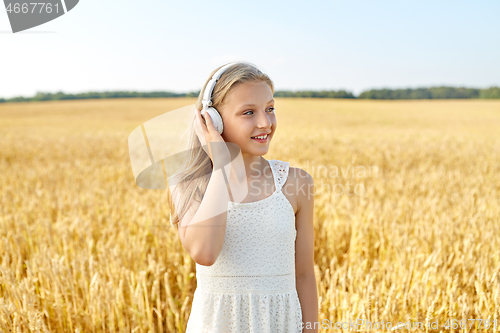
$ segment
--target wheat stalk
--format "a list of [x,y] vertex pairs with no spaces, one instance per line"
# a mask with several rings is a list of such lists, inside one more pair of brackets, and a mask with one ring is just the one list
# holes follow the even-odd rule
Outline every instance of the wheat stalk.
[[427,310],[426,317],[425,322],[426,320],[426,332],[428,332],[430,326],[430,322],[432,318],[434,310],[435,305],[438,299],[439,295],[432,301],[432,302],[428,309]]

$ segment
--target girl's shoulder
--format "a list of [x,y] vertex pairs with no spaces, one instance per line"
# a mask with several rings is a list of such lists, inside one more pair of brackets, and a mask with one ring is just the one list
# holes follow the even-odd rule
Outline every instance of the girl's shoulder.
[[288,177],[287,178],[287,183],[290,179],[293,183],[294,182],[306,183],[313,182],[313,178],[308,172],[303,169],[296,167],[292,167],[289,162],[280,160],[270,160],[270,161],[278,172],[286,173]]
[[301,203],[308,200],[311,196],[311,193],[313,189],[314,183],[312,176],[306,170],[296,167],[292,167],[289,162],[278,160],[273,160],[275,168],[278,173],[281,171],[286,178],[282,186],[282,191],[289,201],[293,208],[296,214]]
[[269,163],[272,164],[274,170],[281,176],[288,175],[289,171],[289,167],[290,163],[285,161],[273,159],[274,160],[269,160]]

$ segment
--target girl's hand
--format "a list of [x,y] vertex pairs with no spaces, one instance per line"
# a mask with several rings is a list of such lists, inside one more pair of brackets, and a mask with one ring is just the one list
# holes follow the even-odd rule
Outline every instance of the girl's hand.
[[[225,141],[216,129],[213,124],[211,117],[206,113],[202,116],[200,110],[196,109],[195,112],[195,118],[194,129],[196,134],[202,145],[202,147],[209,156],[212,161],[212,164],[214,164],[214,158],[213,153],[211,148],[217,148],[217,155],[219,151],[219,145],[221,149]],[[211,147],[211,143],[216,143],[212,147]],[[221,151],[225,151],[224,149]]]

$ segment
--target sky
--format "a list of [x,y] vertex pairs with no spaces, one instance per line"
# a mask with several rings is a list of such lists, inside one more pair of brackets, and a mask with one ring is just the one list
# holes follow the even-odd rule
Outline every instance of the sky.
[[0,8],[0,97],[33,96],[37,91],[73,93],[114,90],[191,92],[200,90],[211,71],[229,61],[250,61],[272,78],[276,90],[348,90],[356,95],[367,89],[428,87],[441,85],[483,88],[500,85],[500,0],[410,1],[406,0],[294,1],[253,0],[249,1],[179,1],[81,0],[75,8],[63,16],[39,26],[13,34],[4,7]]

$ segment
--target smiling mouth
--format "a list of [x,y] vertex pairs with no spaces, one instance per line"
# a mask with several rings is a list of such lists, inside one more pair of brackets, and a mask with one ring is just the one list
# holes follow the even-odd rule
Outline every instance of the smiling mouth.
[[264,136],[254,137],[252,137],[250,138],[258,142],[266,142],[268,140],[269,134],[268,134]]

